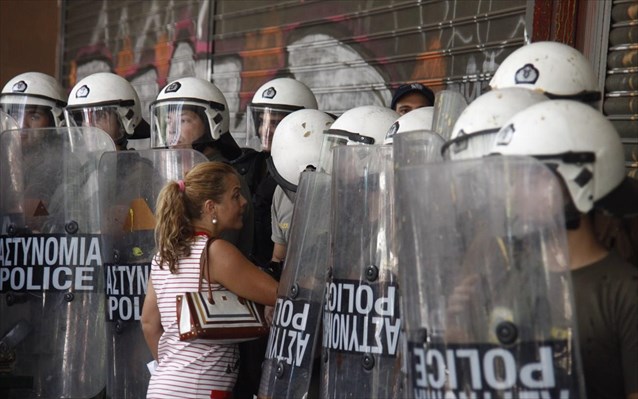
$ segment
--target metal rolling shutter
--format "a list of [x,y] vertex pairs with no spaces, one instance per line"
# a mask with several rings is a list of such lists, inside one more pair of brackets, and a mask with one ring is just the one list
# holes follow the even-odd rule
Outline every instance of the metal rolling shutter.
[[245,131],[245,109],[255,90],[263,83],[278,76],[293,76],[307,84],[317,96],[321,109],[338,114],[358,105],[388,105],[394,88],[403,83],[418,81],[431,86],[435,91],[448,88],[462,92],[469,101],[478,96],[498,66],[508,54],[523,44],[529,7],[526,0],[467,1],[463,0],[360,0],[329,1],[319,0],[143,0],[65,0],[63,5],[61,70],[65,86],[69,88],[81,78],[93,72],[109,70],[128,78],[138,90],[146,117],[149,104],[166,81],[183,76],[196,76],[212,80],[226,95],[231,113],[231,132],[240,139]]
[[355,106],[373,104],[389,106],[392,89],[403,83],[418,81],[430,86],[436,91],[446,88],[452,88],[464,94],[468,100],[476,98],[487,84],[492,73],[507,55],[523,44],[527,7],[526,1],[442,1],[392,0],[324,1],[310,0],[278,1],[270,0],[248,1],[219,0],[214,3],[212,80],[221,87],[231,102],[235,102],[233,132],[245,132],[245,110],[256,89],[268,80],[281,76],[293,76],[308,85],[316,95],[321,109],[338,115]]
[[158,92],[168,81],[184,76],[196,76],[209,79],[209,58],[197,56],[210,52],[208,24],[210,19],[210,2],[192,0],[65,0],[62,6],[62,52],[61,61],[62,81],[65,87],[69,89],[82,78],[97,72],[113,72],[128,79],[136,89],[140,98],[144,117],[148,117],[148,106],[156,97]]
[[629,174],[638,179],[638,1],[615,0],[611,12],[611,21],[607,59],[607,75],[605,81],[605,94],[603,106],[603,111],[613,123],[621,136],[625,149],[625,159]]

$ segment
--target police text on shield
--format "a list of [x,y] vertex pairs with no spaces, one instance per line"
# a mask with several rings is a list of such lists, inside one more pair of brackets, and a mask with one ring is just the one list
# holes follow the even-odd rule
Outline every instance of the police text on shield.
[[131,264],[123,265],[105,264],[105,270],[107,313],[107,321],[114,321],[118,320],[127,321],[134,320],[136,321],[141,319],[141,311],[144,297],[146,293],[147,285],[150,272],[150,263],[142,263],[140,264]]
[[549,343],[531,343],[509,347],[502,347],[495,345],[429,345],[421,343],[410,343],[408,347],[411,358],[412,387],[415,398],[427,399],[446,398],[488,399],[499,398],[510,398],[541,399],[545,398],[568,399],[574,397],[576,381],[570,377],[574,373],[558,373],[555,364],[558,355],[553,351],[557,346]]
[[96,267],[101,266],[102,260],[99,235],[80,235],[71,237],[63,235],[34,235],[30,236],[0,237],[0,292],[13,291],[21,292],[32,291],[64,291],[72,289],[76,292],[95,292],[98,288]]
[[307,364],[310,356],[305,356],[308,348],[308,344],[313,342],[310,331],[306,331],[309,314],[310,304],[306,303],[294,302],[284,298],[278,298],[277,301],[265,357],[268,359],[284,360],[287,364],[296,367],[300,367],[305,359]]
[[335,280],[327,285],[323,322],[323,347],[337,351],[369,353],[391,356],[396,356],[400,333],[400,320],[398,308],[398,288],[394,285],[377,285],[373,286],[354,281],[343,280],[339,281]]

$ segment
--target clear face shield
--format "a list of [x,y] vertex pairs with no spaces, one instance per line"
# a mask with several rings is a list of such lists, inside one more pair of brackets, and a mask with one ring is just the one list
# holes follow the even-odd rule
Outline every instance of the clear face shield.
[[375,144],[375,140],[371,137],[336,129],[331,129],[324,132],[324,137],[320,154],[319,163],[319,170],[328,174],[331,174],[333,161],[333,152],[336,147],[347,145],[355,145],[366,144],[370,145]]
[[[11,98],[11,102],[4,102],[0,105],[0,109],[13,118],[18,124],[19,128],[29,129],[54,127],[56,126],[54,113],[53,114],[51,105],[41,104],[35,104],[31,99],[26,96],[19,98],[15,96]],[[43,100],[39,100],[38,102],[43,102]]]
[[106,106],[100,106],[72,109],[66,109],[66,121],[69,126],[86,127],[95,127],[104,131],[117,143],[125,137],[125,130],[120,120],[117,106],[111,105]]
[[205,141],[213,141],[208,123],[208,118],[206,114],[206,108],[200,105],[186,104],[182,102],[176,103],[161,102],[151,105],[151,148],[178,148],[191,149],[194,143],[201,143]]
[[248,107],[247,118],[247,123],[246,146],[254,149],[258,151],[269,152],[271,151],[272,140],[277,126],[282,119],[296,109],[280,107],[259,106],[250,104]]
[[0,108],[0,132],[7,130],[19,129],[18,128],[18,124],[16,120],[8,114],[3,111]]

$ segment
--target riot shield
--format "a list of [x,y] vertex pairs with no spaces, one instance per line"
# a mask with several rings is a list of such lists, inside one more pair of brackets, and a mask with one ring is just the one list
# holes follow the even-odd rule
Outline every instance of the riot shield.
[[442,160],[441,149],[445,142],[439,134],[426,130],[418,131],[403,133],[395,135],[393,145],[393,158],[395,167],[406,165],[421,165],[428,162],[438,161]]
[[392,148],[388,146],[342,146],[334,149],[333,179],[332,190],[330,276],[327,283],[324,308],[322,345],[323,349],[321,393],[323,398],[352,397],[383,398],[390,397],[402,397],[402,375],[399,351],[401,320],[399,312],[399,288],[393,243],[395,226],[393,221],[394,211],[392,194],[393,182]]
[[420,166],[401,166],[396,169],[395,199],[397,210],[397,250],[403,299],[402,305],[408,374],[406,397],[542,398],[583,398],[575,326],[561,190],[559,183],[549,168],[532,158],[490,157],[477,160],[432,163]]
[[433,120],[432,123],[432,130],[436,132],[446,140],[450,139],[454,125],[462,112],[468,105],[466,100],[460,93],[450,90],[444,90],[437,93],[435,99]]
[[308,394],[314,361],[319,354],[317,348],[321,314],[324,298],[324,291],[328,267],[327,256],[329,249],[329,238],[331,193],[331,177],[324,172],[302,172],[296,196],[296,204],[291,222],[290,241],[288,245],[285,265],[278,288],[278,298],[268,343],[259,392],[259,398],[305,398]]
[[168,181],[180,179],[196,164],[208,161],[204,155],[194,150],[179,150],[157,149],[153,150],[107,152],[101,157],[98,174],[99,178],[106,302],[105,307],[107,354],[107,383],[106,394],[108,398],[129,399],[145,397],[150,376],[146,366],[153,358],[146,344],[140,325],[141,312],[151,267],[151,260],[155,253],[154,232],[155,223],[154,210],[158,194]]
[[97,169],[99,158],[104,152],[115,150],[114,144],[107,134],[96,128],[59,128],[55,129],[31,129],[6,131],[0,135],[0,168],[4,185],[0,197],[0,212],[2,219],[2,233],[0,240],[0,340],[12,343],[0,349],[3,370],[9,376],[1,388],[7,397],[78,398],[93,398],[105,389],[104,290],[98,202]]

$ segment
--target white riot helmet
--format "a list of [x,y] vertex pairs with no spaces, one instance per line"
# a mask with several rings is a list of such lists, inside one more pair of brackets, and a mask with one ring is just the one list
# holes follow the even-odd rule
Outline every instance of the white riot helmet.
[[184,77],[171,82],[160,91],[156,99],[151,105],[151,148],[158,148],[170,147],[175,148],[194,148],[200,151],[207,145],[217,142],[223,155],[230,161],[240,155],[241,151],[229,132],[230,116],[226,98],[219,88],[211,82],[200,78],[190,77]]
[[601,94],[596,76],[591,65],[585,56],[577,50],[565,44],[547,41],[528,44],[516,50],[507,57],[498,68],[490,82],[490,88],[495,89],[500,89],[508,87],[521,87],[538,91],[544,94],[551,99],[570,99],[590,103],[594,103],[600,100]]
[[490,153],[497,133],[512,116],[525,109],[540,102],[548,100],[546,96],[538,92],[521,88],[504,88],[490,91],[480,96],[467,106],[457,120],[453,128],[450,140],[446,142],[442,148],[444,159],[454,160],[479,158]]
[[72,88],[66,110],[66,118],[69,125],[98,127],[108,133],[117,145],[125,146],[127,138],[149,138],[149,127],[147,122],[142,118],[141,105],[138,95],[131,83],[124,78],[116,74],[108,72],[100,72],[88,76],[82,79]]
[[269,152],[276,126],[285,116],[297,110],[304,109],[318,109],[317,101],[313,93],[306,85],[299,81],[291,78],[277,78],[262,85],[255,93],[252,100],[247,109],[247,125],[246,146],[264,151]]
[[332,151],[335,146],[344,145],[358,145],[362,144],[369,145],[379,145],[383,144],[386,134],[392,125],[399,117],[398,113],[389,108],[375,105],[370,105],[366,106],[361,106],[350,109],[337,118],[330,128],[324,132],[324,136],[320,158],[320,168],[330,174],[332,167]]
[[59,127],[64,120],[64,108],[66,104],[66,95],[64,90],[55,78],[46,74],[35,72],[27,72],[14,77],[4,86],[0,95],[0,106],[2,110],[13,117],[18,123],[18,127],[26,128]]
[[586,104],[570,100],[543,101],[526,109],[509,119],[497,135],[492,153],[507,155],[525,155],[532,156],[542,161],[556,171],[562,178],[577,210],[582,213],[586,213],[592,209],[595,201],[600,200],[622,183],[625,176],[623,148],[618,134],[611,123],[603,114]]
[[281,187],[287,190],[295,192],[300,178],[300,173],[307,169],[317,169],[319,165],[319,160],[324,131],[328,130],[334,121],[334,117],[322,111],[311,109],[302,109],[294,112],[285,117],[277,126],[275,135],[272,142],[271,157],[267,160],[270,173]]
[[434,107],[430,106],[427,107],[417,108],[401,116],[393,123],[387,132],[383,144],[393,144],[393,139],[396,134],[405,133],[415,131],[431,130],[432,126]]

